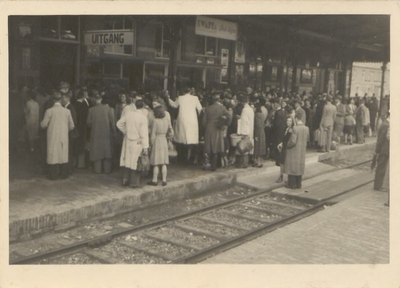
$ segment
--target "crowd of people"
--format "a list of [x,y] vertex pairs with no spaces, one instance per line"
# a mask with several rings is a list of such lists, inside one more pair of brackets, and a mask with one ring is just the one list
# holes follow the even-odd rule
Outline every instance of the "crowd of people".
[[[158,185],[158,178],[161,171],[162,185],[167,185],[167,167],[171,150],[176,150],[178,165],[196,164],[207,170],[213,171],[234,165],[239,168],[262,167],[264,160],[271,159],[282,169],[277,182],[283,182],[283,174],[289,175],[287,184],[288,188],[300,188],[304,172],[306,147],[326,153],[342,144],[365,143],[365,137],[376,136],[376,125],[382,119],[377,119],[379,104],[375,95],[345,99],[339,94],[282,93],[278,90],[256,91],[249,87],[234,92],[230,89],[205,91],[192,88],[183,89],[178,97],[171,96],[167,91],[153,91],[146,93],[125,90],[114,85],[103,87],[99,85],[71,87],[69,83],[61,82],[56,89],[52,87],[29,89],[25,86],[19,91],[14,88],[10,89],[10,154],[17,153],[18,141],[24,138],[28,151],[41,153],[41,166],[50,179],[66,178],[77,168],[90,168],[96,173],[109,173],[117,169],[124,169],[122,183],[134,188],[142,185],[143,172],[150,163],[152,178],[148,185]],[[385,96],[381,105],[381,114],[384,119],[389,111],[389,96]]]

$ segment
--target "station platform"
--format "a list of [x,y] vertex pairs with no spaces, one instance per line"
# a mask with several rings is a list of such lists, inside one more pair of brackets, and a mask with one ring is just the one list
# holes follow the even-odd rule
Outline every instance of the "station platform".
[[388,193],[373,190],[373,183],[355,190],[356,195],[333,206],[328,206],[323,210],[308,217],[278,229],[256,239],[201,262],[200,264],[389,264],[390,259],[389,224],[389,207],[384,205],[388,199]]
[[[260,168],[234,169],[236,168],[219,169],[214,172],[204,171],[198,166],[189,166],[181,167],[173,164],[168,167],[168,186],[147,186],[137,189],[121,186],[122,171],[116,171],[110,174],[96,174],[86,169],[76,170],[68,179],[55,181],[48,180],[45,176],[35,173],[35,168],[28,165],[31,160],[28,156],[23,158],[25,169],[10,169],[9,196],[9,241],[14,241],[49,231],[60,230],[75,226],[84,221],[105,218],[128,212],[135,211],[171,201],[197,197],[206,192],[236,184],[245,185],[249,183],[256,188],[277,188],[283,184],[274,183],[279,175],[279,169],[273,161],[264,161],[264,167]],[[324,169],[330,169],[334,167],[317,162],[331,158],[338,159],[361,154],[374,148],[377,138],[367,138],[365,144],[343,145],[336,151],[328,153],[319,153],[314,150],[306,152],[306,177],[320,173]]]

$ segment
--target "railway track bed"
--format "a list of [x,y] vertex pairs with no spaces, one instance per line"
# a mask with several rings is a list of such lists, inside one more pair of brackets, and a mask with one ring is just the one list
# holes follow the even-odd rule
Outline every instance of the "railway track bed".
[[[10,264],[163,264],[196,263],[278,228],[317,212],[333,202],[305,200],[294,195],[280,195],[268,189],[227,199],[219,203],[157,221],[135,226],[129,224],[123,225],[117,230],[110,229],[103,235],[86,239],[79,241],[78,237],[63,243],[59,242],[56,248],[51,248],[46,251],[37,251],[32,255],[20,254],[14,250],[10,255]],[[337,194],[349,193],[353,187],[349,187],[346,191],[337,191]],[[357,187],[370,183],[371,179],[365,179],[362,185],[358,182]],[[353,168],[358,166],[357,163],[353,163],[348,167]],[[366,160],[358,163],[365,166]],[[332,168],[331,172],[339,169]],[[322,173],[330,173],[326,171]]]

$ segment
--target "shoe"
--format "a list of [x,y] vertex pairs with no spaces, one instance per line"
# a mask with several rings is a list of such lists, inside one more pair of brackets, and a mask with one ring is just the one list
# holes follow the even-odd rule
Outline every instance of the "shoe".
[[280,183],[283,182],[283,176],[280,176],[276,182],[276,183]]
[[258,168],[262,168],[263,166],[263,164],[259,164],[254,166],[254,167]]
[[166,186],[167,184],[166,180],[165,182],[164,180],[162,183],[162,186]]
[[147,185],[157,186],[159,184],[156,182],[151,181],[147,182]]

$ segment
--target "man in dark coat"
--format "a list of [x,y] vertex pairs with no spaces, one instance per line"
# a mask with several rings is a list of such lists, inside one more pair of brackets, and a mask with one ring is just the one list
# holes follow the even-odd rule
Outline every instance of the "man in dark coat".
[[204,145],[204,151],[210,158],[212,172],[217,169],[217,165],[218,153],[222,153],[225,151],[224,142],[224,135],[222,128],[228,126],[230,123],[232,118],[230,114],[226,108],[220,103],[220,95],[216,92],[212,97],[212,104],[205,109],[202,120],[202,124],[205,128]]
[[62,97],[62,105],[71,112],[72,120],[73,118],[74,128],[70,131],[69,132],[69,160],[68,164],[69,164],[70,173],[72,173],[73,169],[76,165],[77,161],[76,145],[76,141],[79,135],[79,133],[77,129],[77,114],[74,106],[70,103],[72,94],[70,91],[69,93],[63,94]]
[[296,189],[301,188],[302,182],[302,175],[304,174],[305,166],[305,158],[307,142],[309,139],[309,128],[305,126],[301,119],[301,115],[299,114],[295,116],[296,125],[293,128],[293,132],[289,139],[287,146],[284,168],[284,173],[288,174],[288,181],[287,188]]
[[390,141],[389,131],[390,127],[390,116],[389,112],[387,118],[384,120],[379,128],[377,138],[377,142],[376,146],[375,153],[377,157],[377,165],[374,182],[374,190],[381,190],[383,184],[389,161]]
[[85,97],[84,91],[80,90],[75,97],[77,98],[74,104],[75,106],[77,118],[77,124],[76,126],[79,134],[77,140],[76,138],[76,143],[77,163],[78,168],[85,168],[86,165],[85,152],[86,143],[89,142],[89,137],[88,128],[86,124],[89,109],[90,105]]
[[95,97],[97,105],[89,109],[87,121],[87,125],[91,127],[90,140],[90,161],[94,161],[94,172],[99,173],[103,172],[107,174],[111,172],[111,164],[113,145],[112,147],[113,138],[116,134],[116,128],[114,118],[114,110],[107,104],[102,104],[102,97],[96,92]]
[[272,127],[272,136],[273,138],[272,143],[273,154],[277,164],[278,166],[280,161],[279,157],[278,144],[282,142],[284,134],[285,134],[286,122],[286,113],[285,111],[281,109],[281,104],[277,101],[273,101],[272,105],[275,111],[274,116]]
[[372,132],[374,136],[376,135],[375,126],[376,122],[376,118],[379,107],[377,98],[376,97],[374,93],[370,99],[369,99],[367,107],[368,107],[370,114],[370,125]]

